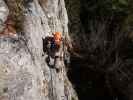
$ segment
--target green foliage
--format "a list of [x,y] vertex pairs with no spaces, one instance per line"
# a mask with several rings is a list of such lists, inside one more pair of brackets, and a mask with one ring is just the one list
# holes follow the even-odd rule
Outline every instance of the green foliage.
[[124,32],[128,32],[129,37],[132,37],[133,39],[133,36],[130,35],[132,35],[132,31],[133,21],[133,14],[129,14],[125,19],[122,25],[122,29]]
[[73,96],[71,99],[72,100],[76,100]]
[[128,0],[92,0],[86,1],[88,0],[83,0],[84,3],[85,1],[84,6],[86,8],[90,15],[97,16],[105,17],[106,16],[110,16],[114,14],[114,13],[118,13],[127,14],[131,9],[129,8],[133,5],[130,5],[130,1]]
[[127,13],[128,13],[130,9],[129,8],[129,1],[127,0],[113,0],[112,4],[112,8],[110,8],[116,12]]
[[22,29],[23,18],[24,6],[24,0],[6,0],[6,2],[8,6],[10,11],[10,15],[9,16],[14,20],[16,29],[18,30],[16,31],[21,31]]
[[15,4],[14,8],[15,6],[14,11],[14,19],[16,23],[16,28],[19,32],[20,31],[22,30],[23,16],[24,8],[23,3],[24,5],[24,0],[15,0],[14,6]]

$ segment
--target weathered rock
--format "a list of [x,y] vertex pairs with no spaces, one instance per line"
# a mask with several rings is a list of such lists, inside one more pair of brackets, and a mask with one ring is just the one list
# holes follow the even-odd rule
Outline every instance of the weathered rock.
[[7,17],[9,13],[8,7],[7,6],[3,0],[0,0],[0,33],[2,31],[4,27],[4,23],[7,18]]
[[[68,32],[67,23],[68,25],[67,13],[65,7],[64,0],[46,0],[45,5],[43,1],[42,3],[41,1],[41,6],[39,0],[34,0],[26,3],[28,4],[25,7],[26,12],[24,15],[24,22],[23,26],[24,30],[23,29],[24,33],[23,35],[19,35],[18,38],[14,38],[8,37],[7,38],[3,37],[0,38],[0,59],[1,57],[0,64],[0,100],[76,100],[78,99],[74,90],[67,77],[64,62],[65,61],[61,60],[60,59],[59,64],[56,65],[61,67],[61,69],[59,73],[57,73],[55,69],[50,68],[46,62],[46,60],[47,54],[43,52],[43,42],[42,38],[44,38],[47,36],[52,34],[52,32],[59,31],[63,33],[63,36],[68,36]],[[61,49],[60,54],[63,55],[63,51]],[[43,6],[46,5],[48,6]]]

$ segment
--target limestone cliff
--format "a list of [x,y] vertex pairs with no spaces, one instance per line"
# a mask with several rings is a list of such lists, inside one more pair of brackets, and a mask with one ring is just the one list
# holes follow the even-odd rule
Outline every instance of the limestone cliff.
[[[47,54],[43,52],[43,40],[46,36],[50,36],[53,32],[58,31],[62,32],[63,33],[63,37],[65,37],[69,38],[68,33],[68,26],[67,28],[68,21],[67,14],[64,2],[64,0],[20,0],[18,6],[14,5],[18,3],[18,0],[4,0],[0,0],[0,7],[6,10],[4,11],[8,12],[9,9],[10,14],[8,15],[13,16],[13,17],[16,22],[16,27],[21,27],[21,31],[17,29],[16,28],[17,32],[18,33],[16,37],[8,36],[5,37],[4,35],[0,37],[0,100],[78,100],[77,96],[72,86],[67,77],[66,73],[66,69],[64,64],[64,60],[62,59],[58,61],[56,66],[58,66],[61,70],[57,73],[55,69],[51,68],[47,65],[46,60]],[[4,13],[3,12],[2,18],[0,17],[1,20],[5,21],[5,18],[7,18],[8,13]],[[17,6],[21,12],[21,14],[17,14],[15,15],[13,11],[17,11]],[[64,56],[64,51],[60,49],[60,55]],[[16,18],[15,19],[16,15],[19,15],[16,17],[24,18],[22,19]],[[21,24],[17,24],[19,23],[16,21],[20,21],[21,19]],[[17,26],[17,25],[21,25],[22,26]],[[2,14],[1,12],[0,10],[0,14]],[[8,4],[8,9],[7,7]]]

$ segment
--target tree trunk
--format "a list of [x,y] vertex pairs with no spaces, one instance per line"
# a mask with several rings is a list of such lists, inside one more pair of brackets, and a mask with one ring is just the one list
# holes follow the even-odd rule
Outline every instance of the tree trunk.
[[[77,96],[72,86],[67,77],[65,68],[64,61],[63,59],[59,59],[57,63],[56,61],[56,66],[60,68],[60,70],[58,73],[54,68],[50,68],[46,62],[47,54],[43,52],[43,41],[47,36],[51,36],[53,32],[54,32],[58,31],[63,33],[63,37],[69,37],[68,34],[68,26],[67,28],[68,21],[67,14],[64,2],[64,0],[28,0],[30,1],[24,0],[19,0],[23,2],[24,2],[23,9],[23,14],[22,25],[18,27],[22,27],[22,32],[18,31],[17,37],[7,36],[5,37],[4,35],[0,37],[0,58],[1,56],[0,63],[0,100],[78,100]],[[10,17],[13,14],[11,10],[12,9],[16,7],[14,2],[19,2],[16,0],[6,0],[7,6],[8,4],[8,10],[5,4],[1,3],[5,1],[1,0],[0,4],[4,7],[6,11],[10,11]],[[63,56],[64,52],[62,48],[59,52],[59,56]],[[6,12],[3,16],[7,18]],[[5,21],[2,17],[3,21]]]

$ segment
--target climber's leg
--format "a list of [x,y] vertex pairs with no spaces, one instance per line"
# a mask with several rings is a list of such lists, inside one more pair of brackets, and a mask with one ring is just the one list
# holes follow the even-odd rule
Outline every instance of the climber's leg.
[[58,73],[60,70],[60,63],[59,65],[60,61],[59,58],[60,60],[59,56],[55,56],[54,65],[55,68]]
[[55,55],[54,62],[54,66],[57,72],[59,72],[61,67],[61,63],[60,59],[61,61],[60,56],[60,52],[56,52]]
[[50,59],[48,55],[46,58],[47,65],[48,64],[49,66]]

